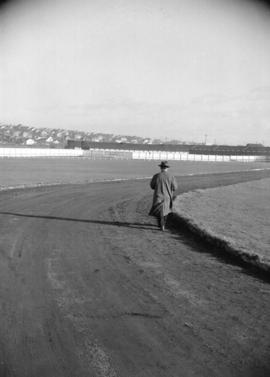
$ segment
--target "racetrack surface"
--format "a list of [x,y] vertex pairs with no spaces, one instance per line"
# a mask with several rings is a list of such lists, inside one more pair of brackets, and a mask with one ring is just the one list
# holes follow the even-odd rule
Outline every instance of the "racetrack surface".
[[[0,376],[29,377],[141,377],[236,376],[257,377],[269,375],[270,327],[269,318],[270,306],[268,281],[233,262],[217,256],[218,249],[214,253],[180,230],[162,232],[156,227],[155,220],[147,216],[151,203],[151,194],[147,180],[57,186],[2,192],[0,198],[0,293],[1,301],[0,324]],[[258,171],[183,177],[179,181],[179,193],[193,189],[223,185],[270,176],[269,172]]]

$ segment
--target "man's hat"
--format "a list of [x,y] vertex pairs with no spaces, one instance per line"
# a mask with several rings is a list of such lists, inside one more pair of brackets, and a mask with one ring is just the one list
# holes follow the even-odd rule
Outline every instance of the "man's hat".
[[157,166],[160,166],[162,168],[167,168],[171,167],[169,166],[167,161],[161,161],[161,163]]

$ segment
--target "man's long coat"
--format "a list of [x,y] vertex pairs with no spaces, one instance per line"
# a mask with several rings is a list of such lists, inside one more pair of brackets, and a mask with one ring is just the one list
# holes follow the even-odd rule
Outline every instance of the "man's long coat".
[[159,218],[162,216],[166,216],[170,213],[172,209],[173,199],[173,193],[177,188],[177,183],[173,175],[166,171],[162,171],[159,173],[154,175],[150,183],[150,187],[154,190],[152,207],[149,213],[149,215]]

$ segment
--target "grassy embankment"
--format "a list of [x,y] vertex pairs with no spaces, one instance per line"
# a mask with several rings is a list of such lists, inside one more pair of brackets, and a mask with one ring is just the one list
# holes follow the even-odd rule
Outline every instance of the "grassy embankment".
[[175,211],[182,221],[184,221],[191,230],[208,241],[221,247],[227,251],[238,256],[243,260],[267,271],[270,271],[270,253],[269,248],[270,240],[269,236],[270,222],[270,179],[263,179],[263,180],[248,182],[225,187],[202,190],[198,190],[180,195],[175,202]]

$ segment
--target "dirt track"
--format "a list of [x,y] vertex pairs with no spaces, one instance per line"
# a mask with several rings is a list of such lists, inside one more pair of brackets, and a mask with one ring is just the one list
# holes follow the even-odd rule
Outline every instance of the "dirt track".
[[[182,232],[169,231],[162,233],[156,228],[154,220],[146,215],[152,200],[147,181],[134,181],[51,187],[0,193],[0,289],[1,301],[0,324],[0,376],[33,377],[145,377],[234,376],[257,377],[270,375],[270,302],[269,297],[270,287],[267,281],[234,263],[220,258]],[[257,178],[270,173],[254,172],[182,178],[179,182],[181,192],[200,187],[209,187]]]

